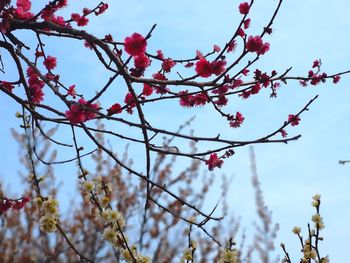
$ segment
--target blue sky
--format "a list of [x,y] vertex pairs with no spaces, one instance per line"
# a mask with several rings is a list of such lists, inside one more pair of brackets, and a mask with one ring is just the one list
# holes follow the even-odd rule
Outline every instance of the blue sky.
[[[293,225],[300,225],[304,231],[313,211],[310,204],[312,195],[319,192],[322,196],[322,212],[326,226],[324,233],[325,240],[321,252],[330,255],[331,262],[342,262],[350,230],[347,226],[350,220],[349,205],[350,166],[338,166],[338,159],[350,159],[349,121],[350,105],[350,76],[344,76],[338,85],[328,83],[320,86],[303,88],[291,81],[280,89],[277,98],[272,100],[266,91],[246,101],[234,97],[227,109],[242,112],[246,117],[245,126],[236,130],[228,129],[223,121],[209,108],[187,110],[164,104],[159,108],[155,105],[146,109],[155,124],[168,123],[169,127],[176,127],[195,114],[196,118],[193,127],[198,134],[214,135],[218,133],[237,139],[253,139],[277,129],[289,114],[297,112],[315,95],[320,95],[316,102],[310,106],[310,110],[302,115],[300,125],[287,130],[290,135],[303,134],[300,140],[287,144],[267,144],[255,146],[258,171],[268,206],[273,212],[273,221],[281,223],[277,244],[282,241],[286,243],[292,255],[299,251],[297,240],[291,232]],[[111,32],[115,39],[121,40],[134,32],[145,34],[154,23],[158,24],[148,45],[148,50],[162,49],[166,56],[177,58],[192,57],[197,49],[205,53],[212,49],[213,44],[223,45],[230,36],[240,18],[237,12],[238,1],[180,0],[153,0],[146,4],[142,0],[129,1],[110,1],[110,8],[106,14],[98,18],[85,29],[101,36]],[[350,53],[348,48],[350,27],[348,12],[350,3],[344,0],[329,1],[325,0],[290,0],[283,3],[273,27],[273,34],[265,38],[271,45],[271,49],[252,69],[258,67],[268,71],[274,69],[281,72],[293,65],[290,75],[306,75],[315,59],[322,58],[323,70],[330,74],[350,69]],[[47,48],[54,55],[65,58],[59,61],[58,70],[62,70],[62,78],[68,83],[77,83],[78,88],[101,85],[103,79],[108,79],[103,70],[89,51],[81,48],[81,43],[63,42],[59,45],[49,39]],[[243,224],[249,227],[255,215],[253,191],[251,185],[248,148],[237,149],[235,156],[225,162],[223,169],[214,171],[219,178],[222,174],[235,175],[230,195],[230,204],[235,213],[242,216]],[[15,191],[17,164],[17,147],[11,137],[9,128],[18,126],[18,121],[13,117],[18,107],[10,100],[0,95],[0,102],[3,106],[0,112],[0,143],[3,147],[0,156],[3,167],[0,178]],[[248,33],[254,35],[259,34],[262,25],[267,24],[277,0],[256,0],[251,13],[252,27]],[[81,7],[81,1],[72,1],[71,8]],[[136,159],[143,158],[142,152],[134,149]],[[68,168],[57,167],[57,171],[65,174]],[[92,6],[97,1],[84,1],[87,5]],[[77,79],[77,71],[85,73]],[[31,36],[23,35],[30,42]],[[73,189],[66,188],[73,196]]]

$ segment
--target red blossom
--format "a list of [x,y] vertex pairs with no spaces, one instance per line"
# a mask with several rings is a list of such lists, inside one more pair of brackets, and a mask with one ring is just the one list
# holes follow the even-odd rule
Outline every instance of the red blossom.
[[12,92],[12,91],[14,87],[11,83],[4,81],[0,81],[0,84],[6,89],[11,92]]
[[77,25],[83,27],[81,26],[86,26],[88,24],[89,20],[86,16],[82,16],[78,19],[77,24]]
[[218,52],[220,52],[221,48],[219,46],[215,44],[213,47],[213,51]]
[[78,22],[81,17],[80,14],[76,13],[72,13],[71,15],[71,19],[76,22]]
[[180,91],[178,94],[180,98],[180,106],[185,107],[193,107],[194,103],[193,105],[193,96],[191,95],[187,95],[188,91],[187,90],[185,91]]
[[67,24],[66,23],[63,17],[61,16],[57,16],[56,18],[54,15],[51,22],[55,24],[59,25],[63,27]]
[[239,12],[244,15],[248,14],[249,12],[250,6],[248,2],[244,2],[240,4],[239,7]]
[[244,83],[241,79],[238,79],[234,80],[231,86],[232,89],[236,88],[240,86]]
[[46,59],[45,59],[43,63],[44,65],[47,69],[48,70],[53,70],[57,65],[57,61],[56,57],[49,56],[48,55]]
[[33,74],[29,75],[28,84],[30,85],[28,86],[37,85],[41,88],[43,88],[45,84],[42,80],[41,81],[36,73],[31,73]]
[[227,105],[228,101],[227,97],[224,95],[220,94],[218,98],[219,99],[215,101],[215,103],[216,105],[222,107],[220,106],[224,106]]
[[307,85],[307,81],[303,80],[300,80],[299,83],[302,87],[306,87]]
[[53,81],[58,82],[59,80],[59,75],[55,75],[48,72],[48,73],[45,74],[45,78],[51,81]]
[[196,55],[199,59],[204,58],[203,54],[198,50],[196,50]]
[[96,113],[94,111],[98,110],[99,109],[99,105],[97,104],[93,104],[89,103],[82,98],[80,98],[78,102],[79,103],[82,105],[83,105],[84,111],[85,121],[91,120],[92,119],[96,117]]
[[76,103],[77,104],[73,104],[70,106],[70,110],[69,110],[65,112],[65,115],[70,122],[70,123],[75,124],[77,124],[85,121],[85,118],[84,113],[80,105]]
[[225,60],[217,60],[219,61],[214,61],[210,63],[211,67],[211,72],[217,76],[218,76],[224,72],[225,71],[225,67],[227,63],[226,62]]
[[28,67],[26,72],[27,76],[32,76],[30,75],[35,74],[35,69],[32,67]]
[[237,35],[242,37],[242,39],[245,35],[245,31],[241,28],[240,27],[237,31],[236,35],[237,33]]
[[266,74],[265,73],[261,75],[260,80],[262,84],[264,87],[268,87],[270,84],[270,77]]
[[218,88],[213,90],[212,93],[215,94],[225,94],[228,90],[229,86],[227,85],[223,85],[219,87]]
[[85,14],[85,16],[90,14],[91,13],[91,9],[87,8],[83,8],[83,11],[82,9],[84,16]]
[[127,53],[132,56],[138,56],[142,54],[143,53],[145,53],[147,44],[146,40],[143,36],[138,33],[135,33],[130,36],[131,37],[126,37],[124,41],[124,48]]
[[39,102],[43,101],[45,93],[44,95],[44,93],[40,87],[41,86],[36,85],[32,85],[31,87],[30,85],[30,90],[31,98],[34,103],[41,103]]
[[281,129],[280,132],[282,137],[285,138],[286,138],[288,134],[287,133],[284,129]]
[[153,79],[160,80],[167,80],[167,78],[162,74],[158,72],[152,75]]
[[24,12],[25,10],[26,12],[30,10],[31,6],[31,4],[30,0],[17,0],[16,4],[17,8],[22,8]]
[[208,167],[209,171],[211,171],[215,168],[217,168],[215,167],[221,168],[222,164],[223,164],[223,160],[219,159],[219,158],[216,153],[212,153],[209,158],[209,159],[205,161],[205,162]]
[[17,7],[14,11],[14,14],[17,18],[25,20],[25,19],[29,19],[33,17],[34,16],[32,12],[27,11],[21,7]]
[[163,50],[158,50],[156,51],[157,53],[157,58],[162,59],[160,60],[164,60],[164,55],[162,51]]
[[96,113],[94,111],[98,110],[99,108],[98,104],[91,104],[86,101],[82,98],[80,98],[77,103],[76,101],[70,105],[70,109],[65,112],[65,115],[70,122],[70,123],[75,124],[76,124],[90,120],[96,117]]
[[94,13],[96,14],[94,15],[99,15],[105,12],[108,8],[109,7],[107,3],[103,3],[105,4],[100,5],[98,11]]
[[0,198],[0,214],[6,212],[11,208],[17,210],[19,210],[23,208],[28,201],[29,203],[29,199],[28,197],[25,197],[15,200],[10,199],[6,198]]
[[118,114],[122,112],[122,108],[120,104],[118,103],[113,104],[108,110],[107,108],[108,115]]
[[323,73],[319,75],[314,74],[310,76],[309,74],[309,76],[311,79],[310,84],[312,85],[316,85],[320,83],[321,81],[324,82],[325,82],[325,77],[328,76],[324,73]]
[[40,103],[42,100],[43,102],[44,92],[42,90],[45,85],[45,83],[41,80],[39,78],[34,69],[35,68],[29,67],[27,70],[28,79],[29,93],[30,91],[31,100],[35,103]]
[[124,101],[127,105],[126,111],[130,114],[134,113],[133,112],[133,108],[137,105],[136,104],[134,100],[134,98],[132,94],[132,92],[131,94],[130,92],[126,94]]
[[244,29],[248,29],[250,25],[251,19],[249,18],[247,19],[243,22],[244,28]]
[[247,69],[243,69],[241,73],[245,76],[247,76],[249,72],[249,70]]
[[240,112],[236,112],[236,115],[234,116],[231,115],[230,122],[230,127],[237,128],[241,126],[245,118],[243,116]]
[[313,63],[312,69],[313,68],[315,68],[320,67],[321,61],[319,58],[317,61],[316,59]]
[[170,58],[163,60],[162,67],[162,68],[165,72],[169,72],[171,71],[171,67],[172,68],[177,64],[171,59]]
[[270,46],[268,42],[264,43],[263,42],[260,36],[256,35],[258,36],[249,36],[247,41],[246,46],[247,51],[257,53],[258,55],[262,55],[266,53],[269,49]]
[[250,91],[246,90],[243,91],[243,92],[238,95],[244,99],[246,99],[250,97],[251,93]]
[[58,0],[58,2],[57,2],[55,7],[58,8],[62,8],[67,6],[68,4],[68,0]]
[[250,91],[251,94],[255,94],[259,93],[259,92],[261,88],[261,87],[260,83],[255,83],[257,84],[253,85]]
[[139,55],[134,57],[134,64],[135,68],[142,69],[144,70],[145,69],[150,65],[150,60],[148,56],[143,53]]
[[[261,83],[264,87],[268,87],[270,84],[270,79],[269,75],[266,74],[268,73],[263,73],[258,69],[256,69],[254,73],[255,76],[254,77],[255,80]],[[274,73],[273,71],[272,73]]]
[[288,122],[291,123],[291,126],[297,126],[299,123],[301,119],[297,116],[292,114],[289,114],[288,117]]
[[25,205],[25,202],[19,201],[17,201],[13,203],[12,206],[13,209],[18,210],[22,209]]
[[270,35],[271,33],[272,35],[272,30],[273,32],[272,28],[268,27],[264,27],[264,32]]
[[28,19],[32,17],[33,17],[33,15],[30,11],[31,6],[31,2],[28,0],[17,0],[16,5],[17,8],[14,11],[15,16],[16,16],[21,19]]
[[41,13],[41,18],[42,18],[46,21],[51,21],[54,14],[54,9],[50,7],[47,7],[43,9]]
[[134,77],[139,78],[143,76],[144,75],[145,69],[143,68],[138,68],[134,67],[136,68],[131,68],[130,71],[130,75]]
[[237,45],[236,41],[234,40],[232,40],[228,45],[227,52],[230,52],[234,51]]
[[339,82],[341,77],[339,76],[341,75],[337,75],[333,77],[333,83],[336,84]]
[[[158,85],[160,86],[154,86],[155,90],[157,94],[163,94],[167,93],[168,89],[167,90],[166,85],[162,84]],[[156,73],[152,75],[153,79],[157,80],[161,80],[165,81],[167,80],[166,76],[159,72]]]
[[40,51],[36,50],[35,54],[36,58],[41,57],[45,54],[44,53]]
[[71,85],[68,90],[67,93],[67,95],[69,95],[73,97],[74,99],[76,95],[75,85]]
[[94,44],[92,42],[84,41],[84,45],[87,49],[88,48],[92,50],[94,48]]
[[132,92],[131,94],[130,92],[126,94],[124,101],[127,105],[131,107],[135,107],[135,103],[134,98],[132,94]]
[[166,88],[166,85],[161,85],[159,86],[154,86],[154,87],[156,94],[166,94],[169,90],[170,89]]
[[202,93],[197,94],[192,98],[193,102],[194,105],[197,106],[205,105],[209,100],[208,99],[208,95],[206,93],[202,92]]
[[111,34],[106,34],[108,35],[105,35],[104,39],[105,41],[111,43],[109,42],[113,42],[113,38]]
[[3,11],[1,15],[2,17],[2,21],[0,23],[0,28],[1,32],[5,34],[7,31],[10,25],[10,22],[9,22],[12,17],[13,16],[8,13],[10,12],[4,11]]
[[152,86],[146,83],[144,83],[142,94],[145,96],[149,96],[153,93],[153,89]]
[[11,208],[12,206],[12,202],[9,200],[5,198],[4,199],[0,199],[0,214],[5,212]]
[[196,62],[196,65],[195,70],[199,76],[206,78],[211,76],[212,74],[212,67],[209,61],[208,61],[204,58],[202,58]]

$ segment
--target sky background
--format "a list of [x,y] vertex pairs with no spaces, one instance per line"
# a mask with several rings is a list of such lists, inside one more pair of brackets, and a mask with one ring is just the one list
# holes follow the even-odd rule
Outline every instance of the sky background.
[[[350,165],[340,166],[337,160],[350,158],[350,125],[349,121],[350,107],[350,76],[344,76],[338,86],[328,82],[322,85],[303,88],[296,82],[291,81],[279,90],[277,99],[270,99],[267,90],[247,101],[233,96],[226,110],[240,111],[247,117],[243,127],[235,130],[229,129],[216,113],[208,107],[190,110],[178,109],[177,103],[153,105],[145,109],[154,124],[163,125],[174,129],[192,116],[197,115],[192,127],[196,134],[212,136],[218,134],[235,139],[253,139],[269,133],[280,126],[289,114],[298,112],[315,94],[320,96],[301,117],[300,125],[287,130],[289,135],[302,134],[301,139],[287,144],[266,144],[254,146],[258,170],[266,202],[273,214],[273,220],[281,225],[276,245],[283,241],[289,248],[290,255],[299,252],[298,241],[291,231],[294,225],[301,226],[304,232],[312,214],[311,198],[316,192],[322,195],[321,211],[326,227],[323,232],[325,238],[321,250],[323,254],[330,254],[331,262],[342,262],[346,255],[350,216],[349,205]],[[205,53],[215,44],[223,46],[232,34],[240,18],[237,9],[239,1],[179,0],[135,1],[109,1],[110,8],[106,14],[97,18],[85,29],[102,37],[109,32],[119,41],[135,32],[146,34],[153,24],[157,23],[157,27],[148,43],[148,51],[162,49],[166,56],[176,58],[193,57],[197,49]],[[265,38],[271,45],[270,50],[252,69],[257,67],[269,72],[274,69],[281,72],[292,66],[290,76],[306,75],[315,59],[322,58],[322,70],[330,74],[350,69],[349,35],[350,23],[348,12],[350,3],[344,0],[329,1],[325,0],[290,0],[284,2],[273,26],[273,34]],[[92,86],[99,87],[108,77],[90,52],[82,47],[82,43],[65,41],[57,42],[47,39],[47,51],[59,58],[57,70],[67,84],[76,83],[78,91],[94,93]],[[217,178],[224,174],[234,177],[229,196],[229,203],[235,214],[242,216],[242,224],[249,229],[255,217],[254,197],[252,189],[248,147],[236,150],[236,155],[226,161],[222,169],[214,171]],[[1,147],[0,158],[2,165],[0,176],[5,185],[11,185],[11,192],[18,192],[18,148],[11,136],[10,127],[18,127],[19,121],[13,117],[18,108],[10,99],[0,95],[1,110],[0,143]],[[248,34],[255,35],[260,34],[261,27],[266,25],[277,4],[276,0],[256,0],[249,16],[252,20]],[[60,166],[55,170],[62,175],[61,180],[67,182],[76,175],[69,168]],[[68,14],[77,8],[82,9],[81,1],[72,1],[70,8],[62,13]],[[143,152],[136,149],[130,149],[137,160],[142,160]],[[32,44],[33,36],[24,33],[21,38]],[[74,193],[74,189],[66,183],[65,188],[70,198]],[[83,1],[89,7],[95,6],[96,1]],[[214,192],[211,200],[215,201],[219,194]],[[105,98],[106,102],[112,103],[113,98]],[[66,157],[64,152],[58,159]],[[82,137],[81,142],[89,145]]]

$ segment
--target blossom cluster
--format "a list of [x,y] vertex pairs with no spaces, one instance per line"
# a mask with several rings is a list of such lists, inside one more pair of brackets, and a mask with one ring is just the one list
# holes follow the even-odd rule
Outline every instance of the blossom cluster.
[[[88,16],[93,13],[97,16],[105,12],[109,7],[107,3],[101,2],[93,11],[88,8],[83,8],[81,15],[77,13],[72,13],[70,19],[65,19],[61,16],[56,15],[55,13],[68,5],[68,0],[58,0],[50,2],[39,14],[39,16],[34,15],[31,11],[32,4],[30,0],[16,0],[16,8],[11,8],[3,12],[2,17],[3,19],[0,23],[0,28],[2,33],[6,33],[9,27],[9,23],[10,19],[14,18],[22,20],[33,19],[31,20],[35,21],[40,18],[47,22],[53,23],[63,27],[71,28],[71,22],[76,22],[78,26],[86,26],[89,21]],[[46,30],[50,30],[48,27]]]
[[245,118],[243,117],[242,113],[238,112],[237,111],[234,117],[234,115],[230,115],[228,116],[228,120],[230,121],[229,125],[231,126],[229,127],[237,128],[241,126]]
[[304,243],[303,250],[304,257],[301,262],[304,263],[310,262],[311,259],[316,259],[317,254],[316,250],[312,247],[311,242],[308,238]]
[[237,249],[231,249],[225,248],[221,253],[220,258],[218,262],[219,263],[238,263],[240,262],[239,258],[239,254]]
[[99,108],[99,105],[95,103],[88,103],[90,102],[84,100],[84,98],[80,98],[77,102],[72,102],[69,108],[70,109],[65,112],[65,115],[70,122],[70,123],[75,124],[76,124],[90,120],[96,117],[96,112]]
[[44,95],[43,89],[45,85],[44,81],[41,80],[38,75],[32,67],[27,68],[28,84],[31,100],[35,103],[40,103],[44,98],[45,93]]
[[84,198],[88,199],[90,198],[90,194],[93,193],[95,197],[97,202],[99,202],[99,205],[104,208],[108,207],[110,199],[109,200],[109,195],[112,189],[112,187],[110,183],[108,183],[104,182],[104,180],[102,176],[97,176],[97,177],[91,180],[92,181],[85,180],[87,181],[82,182],[81,187],[82,193],[84,197]]
[[100,219],[106,226],[103,232],[103,239],[108,242],[116,249],[120,251],[120,253],[126,262],[132,262],[143,263],[149,263],[151,262],[150,258],[141,254],[137,252],[136,246],[134,244],[129,250],[126,246],[127,238],[123,233],[123,229],[125,226],[125,220],[121,214],[117,211],[108,208],[103,210],[100,216]]
[[225,71],[225,67],[227,63],[225,60],[215,60],[211,62],[209,62],[206,58],[202,57],[196,62],[195,70],[198,75],[204,78],[207,78],[214,74],[217,76],[218,76],[224,72]]
[[[137,252],[136,246],[132,246],[129,251],[127,241],[128,243],[128,239],[124,233],[124,229],[126,224],[125,220],[123,216],[119,211],[111,209],[109,202],[110,201],[108,196],[111,191],[111,184],[105,182],[102,176],[98,176],[91,180],[86,180],[81,184],[81,188],[84,199],[90,199],[92,193],[95,200],[98,202],[102,209],[101,213],[99,213],[97,217],[97,221],[103,224],[104,228],[102,236],[103,240],[109,242],[114,248],[118,250],[126,262],[135,262],[134,259],[139,263],[150,263],[151,261],[149,257],[144,256]],[[84,173],[86,175],[89,173],[85,170]],[[131,255],[130,251],[133,253]]]
[[133,33],[132,35],[125,38],[124,43],[124,49],[129,55],[133,57],[134,61],[134,65],[135,67],[132,71],[132,75],[139,77],[143,75],[144,70],[149,66],[150,66],[151,62],[149,58],[146,54],[147,41],[146,40],[141,34],[137,33]]
[[28,19],[33,17],[33,13],[30,12],[31,6],[31,2],[28,0],[17,0],[16,5],[16,9],[14,10],[14,14],[17,18],[24,19]]
[[[310,225],[308,225],[308,239],[307,237],[303,243],[303,238],[301,235],[301,228],[296,226],[292,230],[293,233],[298,236],[298,237],[301,242],[303,255],[300,261],[302,263],[308,263],[312,261],[310,260],[315,260],[320,259],[316,262],[325,263],[329,263],[329,259],[328,256],[324,257],[320,257],[318,249],[318,242],[324,240],[320,236],[320,232],[325,226],[322,218],[319,212],[321,200],[320,202],[321,195],[317,194],[312,197],[312,201],[311,205],[316,208],[316,214],[313,215],[311,219],[315,225],[315,229],[310,228]],[[282,248],[285,250],[284,244],[281,244]],[[290,262],[285,258],[283,262]]]
[[48,199],[44,199],[40,197],[39,197],[35,199],[35,200],[40,209],[40,214],[41,214],[39,222],[40,222],[40,228],[43,232],[52,233],[50,232],[55,232],[57,229],[57,224],[59,219],[58,208],[58,202],[57,200],[50,197],[46,198]]
[[206,92],[199,93],[195,95],[186,94],[188,93],[187,89],[186,91],[181,91],[179,92],[180,100],[180,105],[184,107],[188,107],[199,106],[204,105],[209,102],[209,98]]
[[0,199],[0,214],[7,212],[8,210],[12,208],[12,209],[19,210],[23,208],[29,200],[29,198],[28,197],[24,197],[15,200],[2,197]]
[[270,44],[266,42],[264,43],[261,37],[257,35],[258,36],[249,36],[247,41],[246,46],[247,51],[254,53],[255,53],[258,55],[262,55],[266,53],[269,49],[270,48]]
[[130,250],[130,252],[127,248],[121,249],[121,254],[124,260],[128,263],[135,263],[133,262],[140,263],[151,263],[151,259],[150,258],[139,253],[138,252],[136,246],[137,245],[133,245]]
[[181,258],[180,263],[189,262],[194,262],[194,254],[197,248],[197,242],[191,239],[190,244],[187,248],[184,249],[183,254]]
[[121,249],[125,247],[125,241],[121,233],[122,233],[123,229],[125,225],[125,221],[123,217],[118,211],[112,210],[108,208],[108,209],[102,211],[101,215],[100,216],[100,222],[101,220],[106,226],[103,232],[103,239],[112,244],[112,246],[118,249]]
[[[300,80],[300,85],[304,87],[308,86],[308,84],[315,86],[321,83],[325,83],[328,77],[328,74],[324,72],[322,73],[320,73],[322,63],[320,59],[318,59],[313,62],[312,69],[311,68],[308,72],[308,78],[303,78],[305,79]],[[337,84],[340,80],[341,79],[340,75],[333,75],[332,78],[333,84]]]

